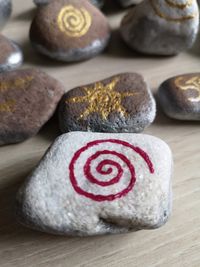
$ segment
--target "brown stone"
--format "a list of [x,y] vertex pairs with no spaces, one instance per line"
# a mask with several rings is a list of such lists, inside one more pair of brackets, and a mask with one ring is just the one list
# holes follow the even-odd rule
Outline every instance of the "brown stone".
[[109,40],[110,34],[110,29],[107,20],[103,14],[87,0],[54,0],[49,3],[38,10],[30,29],[30,39],[35,49],[41,53],[58,60],[67,61],[75,61],[84,60],[92,57],[101,52],[106,46]]
[[194,73],[192,74],[186,74],[174,77],[167,80],[160,86],[158,95],[163,110],[169,117],[182,120],[200,120],[200,73]]
[[62,132],[75,131],[113,132],[142,132],[144,128],[151,124],[155,117],[156,110],[155,106],[155,102],[149,89],[142,76],[135,73],[125,73],[123,74],[119,74],[102,81],[76,88],[66,93],[62,98],[59,110],[60,126]]
[[27,69],[25,70],[12,71],[0,75],[0,145],[20,142],[36,134],[40,129],[50,118],[53,114],[56,108],[58,103],[64,92],[62,85],[56,80],[40,70]]

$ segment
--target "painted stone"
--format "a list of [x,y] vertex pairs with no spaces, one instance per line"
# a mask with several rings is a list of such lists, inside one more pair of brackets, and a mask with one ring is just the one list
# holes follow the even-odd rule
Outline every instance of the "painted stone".
[[40,70],[27,69],[25,70],[21,70],[6,72],[0,74],[0,145],[2,145],[21,142],[36,134],[40,129],[50,118],[53,114],[56,108],[58,103],[64,92],[62,85],[57,81]]
[[141,75],[134,73],[125,73],[123,74],[119,74],[99,82],[73,89],[64,95],[61,101],[59,109],[59,114],[60,128],[62,132],[75,131],[111,132],[141,132],[154,121],[156,110],[155,102],[150,90]]
[[[100,8],[102,8],[104,4],[104,1],[102,0],[91,0],[89,1],[97,7]],[[33,0],[35,4],[39,6],[50,3],[52,0]]]
[[200,73],[194,73],[192,74],[186,74],[174,77],[167,80],[160,86],[158,93],[159,100],[162,108],[166,115],[172,118],[182,120],[200,120]]
[[38,9],[35,19],[33,21],[30,32],[30,37],[32,45],[38,52],[57,60],[69,62],[85,60],[95,56],[104,50],[108,43],[110,36],[110,30],[107,19],[105,17],[99,10],[86,0],[53,0],[50,4],[43,6],[43,8]]
[[12,4],[11,0],[0,0],[0,29],[2,29],[3,28],[10,17],[12,10]]
[[136,134],[120,134],[73,132],[61,136],[56,140],[19,191],[17,197],[16,214],[19,221],[29,227],[46,232],[57,234],[81,236],[122,233],[142,229],[153,229],[162,226],[168,219],[171,212],[172,200],[171,178],[172,172],[172,156],[169,147],[161,140],[152,136]]
[[128,7],[132,5],[136,5],[142,2],[144,0],[118,0],[118,1],[122,7]]
[[18,45],[13,42],[7,38],[0,34],[0,47],[1,51],[0,56],[0,72],[2,72],[12,70],[17,68],[22,64],[23,60],[23,55],[21,50]]
[[199,12],[196,0],[145,0],[129,12],[122,21],[121,26],[121,34],[126,43],[133,49],[142,53],[158,55],[175,55],[182,51],[190,48],[193,44],[197,36],[199,24]]

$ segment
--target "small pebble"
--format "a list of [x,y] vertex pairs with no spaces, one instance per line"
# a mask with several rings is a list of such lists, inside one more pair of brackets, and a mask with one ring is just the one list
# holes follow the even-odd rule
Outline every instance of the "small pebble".
[[199,11],[196,0],[187,1],[183,0],[144,0],[143,2],[131,10],[123,19],[121,25],[121,34],[126,43],[133,49],[142,53],[156,55],[174,55],[180,53],[181,51],[189,49],[193,44],[197,36],[199,24]]
[[40,70],[27,69],[25,70],[19,70],[2,73],[0,73],[0,145],[22,142],[28,138],[36,134],[40,129],[50,118],[53,114],[56,108],[58,103],[64,92],[62,85],[57,81]]
[[11,0],[0,0],[0,29],[2,29],[3,28],[10,17],[12,10],[12,4]]
[[60,136],[53,144],[19,191],[17,197],[16,214],[19,221],[26,226],[45,232],[64,235],[85,236],[122,233],[142,229],[155,229],[166,223],[171,213],[172,203],[172,195],[171,180],[173,160],[171,152],[166,143],[156,137],[139,134],[121,134],[73,132]]
[[51,3],[38,10],[35,18],[31,26],[30,35],[31,42],[34,48],[39,52],[51,58],[67,62],[71,62],[85,60],[95,56],[104,50],[107,45],[110,38],[110,28],[107,20],[103,14],[99,10],[86,0],[53,0]]
[[13,42],[7,38],[0,34],[0,51],[1,49],[0,58],[0,73],[6,71],[12,70],[17,68],[22,65],[23,59],[23,55],[21,50],[18,45]]
[[153,122],[156,112],[156,108],[154,99],[150,91],[148,86],[141,75],[134,73],[125,73],[123,74],[119,74],[99,82],[94,83],[76,88],[66,93],[62,98],[59,110],[60,126],[62,132],[75,131],[111,132],[133,132],[137,133],[142,131]]
[[187,120],[196,121],[194,120],[200,121],[200,73],[194,73],[192,74],[186,74],[174,77],[167,80],[160,86],[158,94],[159,100],[162,108],[165,114],[171,118],[182,120]]

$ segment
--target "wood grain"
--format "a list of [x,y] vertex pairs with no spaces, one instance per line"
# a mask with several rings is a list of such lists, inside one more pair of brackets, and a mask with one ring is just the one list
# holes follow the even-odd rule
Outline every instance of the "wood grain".
[[[45,126],[37,136],[21,144],[1,147],[0,152],[0,267],[7,267],[17,266],[40,267],[46,266],[69,267],[79,266],[84,267],[119,267],[124,266],[129,267],[200,267],[200,127],[199,123],[174,121],[166,118],[158,106],[158,113],[155,123],[144,132],[160,137],[170,145],[173,151],[175,166],[173,181],[174,201],[173,215],[170,220],[163,228],[152,231],[142,231],[124,235],[108,236],[88,238],[70,238],[53,236],[29,230],[21,226],[14,220],[13,211],[15,195],[17,190],[28,174],[36,164],[46,149],[59,133],[56,116]],[[121,40],[117,30],[122,14],[118,10],[108,11],[109,19],[113,29],[113,35],[111,44],[103,54],[89,61],[77,64],[66,65],[51,61],[38,55],[31,49],[28,38],[28,33],[30,22],[35,10],[31,0],[14,0],[14,12],[12,18],[4,30],[4,34],[18,42],[22,45],[25,56],[25,67],[39,67],[60,80],[65,84],[66,91],[76,86],[92,82],[117,73],[129,71],[142,73],[155,93],[160,83],[168,77],[186,72],[198,72],[200,65],[200,41],[198,41],[193,50],[174,57],[165,58],[161,57],[156,58],[137,55],[128,49]]]

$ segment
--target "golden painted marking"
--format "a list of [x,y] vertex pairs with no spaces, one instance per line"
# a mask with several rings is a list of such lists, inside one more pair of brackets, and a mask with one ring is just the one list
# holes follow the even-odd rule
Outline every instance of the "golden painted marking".
[[23,78],[17,78],[14,80],[2,82],[0,82],[0,92],[2,92],[6,91],[10,89],[23,89],[21,90],[25,89],[34,78],[33,76],[27,76]]
[[57,22],[59,29],[67,35],[71,37],[80,37],[86,34],[88,31],[92,23],[92,19],[90,13],[84,8],[83,7],[79,9],[71,5],[66,5],[68,6],[63,7],[60,12],[57,19]]
[[185,82],[183,77],[180,77],[175,80],[175,85],[181,90],[185,91],[190,90],[194,90],[196,91],[198,95],[195,97],[188,97],[188,100],[192,102],[199,102],[200,100],[200,78],[197,76],[195,76],[190,79],[186,81]]
[[85,110],[80,116],[79,119],[86,119],[90,114],[94,113],[98,113],[104,121],[105,120],[106,120],[111,112],[117,112],[121,114],[122,116],[126,116],[128,115],[125,109],[122,105],[122,100],[127,97],[135,95],[139,93],[123,92],[125,93],[121,92],[115,91],[116,84],[118,83],[120,79],[116,77],[113,81],[106,85],[105,85],[100,82],[95,83],[94,87],[84,87],[83,89],[86,95],[83,96],[73,97],[66,101],[67,105],[69,103],[80,103],[87,102],[88,106]]
[[177,1],[173,0],[165,0],[166,3],[170,6],[175,8],[184,9],[191,6],[193,4],[193,0],[187,0],[186,3],[178,3]]
[[14,100],[8,100],[8,101],[1,103],[0,104],[0,112],[13,112],[15,108],[16,101]]
[[[173,18],[166,15],[160,10],[159,11],[159,7],[156,5],[155,0],[150,0],[150,2],[155,13],[160,17],[168,21],[174,22],[178,22],[176,23],[186,21],[192,19],[194,19],[198,14],[199,13],[195,12],[189,15],[178,18]],[[173,8],[175,8],[174,6]]]

